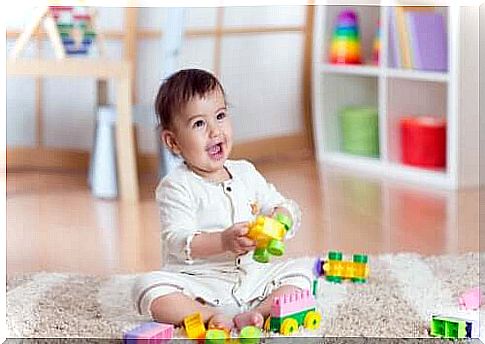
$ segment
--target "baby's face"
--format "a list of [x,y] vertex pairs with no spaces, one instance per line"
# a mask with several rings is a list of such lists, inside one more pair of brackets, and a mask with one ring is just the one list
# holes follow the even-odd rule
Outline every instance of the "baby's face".
[[228,115],[224,97],[221,91],[218,89],[206,95],[204,98],[197,97],[193,99],[186,105],[181,114],[174,119],[174,133],[176,142],[176,146],[174,152],[181,155],[190,168],[200,175],[207,178],[215,177],[224,171],[223,165],[229,156],[232,148],[232,127],[230,119]]

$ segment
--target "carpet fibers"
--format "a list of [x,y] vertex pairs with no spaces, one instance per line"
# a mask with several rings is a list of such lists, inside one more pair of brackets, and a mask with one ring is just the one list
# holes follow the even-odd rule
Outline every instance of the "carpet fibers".
[[[459,310],[457,299],[460,294],[479,284],[479,253],[427,257],[409,253],[394,255],[369,256],[370,276],[368,283],[359,286],[349,283],[333,284],[320,279],[317,298],[322,314],[322,327],[316,332],[301,330],[298,336],[409,338],[428,338],[428,325],[432,314],[445,314],[478,319],[480,312]],[[36,273],[27,275],[19,275],[9,279],[7,283],[6,305],[8,337],[19,338],[44,338],[48,337],[79,338],[121,338],[123,332],[151,319],[137,315],[132,305],[130,292],[136,275],[93,276],[78,274],[52,273]],[[176,337],[184,337],[184,331],[177,328]],[[313,264],[312,258],[299,258],[307,260],[310,270]]]

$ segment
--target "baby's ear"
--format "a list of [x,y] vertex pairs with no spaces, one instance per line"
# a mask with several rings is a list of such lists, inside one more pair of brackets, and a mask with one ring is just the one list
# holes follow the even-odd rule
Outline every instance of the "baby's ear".
[[175,134],[170,130],[166,129],[165,129],[161,131],[160,136],[160,137],[162,141],[169,150],[173,153],[179,156],[181,152],[178,145]]

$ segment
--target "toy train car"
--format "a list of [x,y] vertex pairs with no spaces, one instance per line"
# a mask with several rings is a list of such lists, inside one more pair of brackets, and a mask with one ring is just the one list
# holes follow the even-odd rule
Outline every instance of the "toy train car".
[[291,335],[296,332],[299,328],[301,326],[308,329],[317,329],[320,325],[321,319],[321,315],[316,306],[316,302],[309,290],[303,290],[277,297],[274,298],[271,308],[270,315],[265,321],[264,328],[266,331],[277,332],[286,336]]
[[332,282],[339,283],[344,279],[348,279],[355,283],[366,283],[369,274],[368,259],[368,255],[358,254],[354,254],[352,261],[342,261],[342,253],[337,251],[332,251],[328,253],[328,258],[326,261],[320,258],[316,258],[314,266],[314,272],[317,277],[325,276],[326,280]]

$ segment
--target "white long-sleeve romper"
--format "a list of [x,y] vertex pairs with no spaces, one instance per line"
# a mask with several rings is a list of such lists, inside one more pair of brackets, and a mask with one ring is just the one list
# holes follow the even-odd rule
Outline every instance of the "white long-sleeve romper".
[[190,249],[191,239],[202,232],[214,232],[221,231],[236,223],[254,220],[253,205],[259,205],[262,214],[269,214],[274,207],[281,206],[289,210],[292,216],[294,224],[287,234],[286,238],[292,238],[300,225],[301,213],[297,204],[291,200],[284,198],[255,168],[251,163],[243,160],[226,160],[225,166],[231,177],[228,181],[218,183],[207,181],[190,170],[185,164],[181,164],[162,180],[155,191],[160,210],[162,250],[162,270],[146,273],[138,278],[133,289],[133,297],[138,313],[151,316],[150,305],[156,298],[179,291],[194,299],[203,300],[207,304],[242,311],[254,307],[267,297],[274,289],[284,285],[294,285],[301,288],[311,289],[312,283],[312,267],[299,260],[285,260],[281,258],[272,257],[269,263],[263,264],[255,262],[252,258],[252,252],[238,256],[230,252],[202,259],[192,259]]

